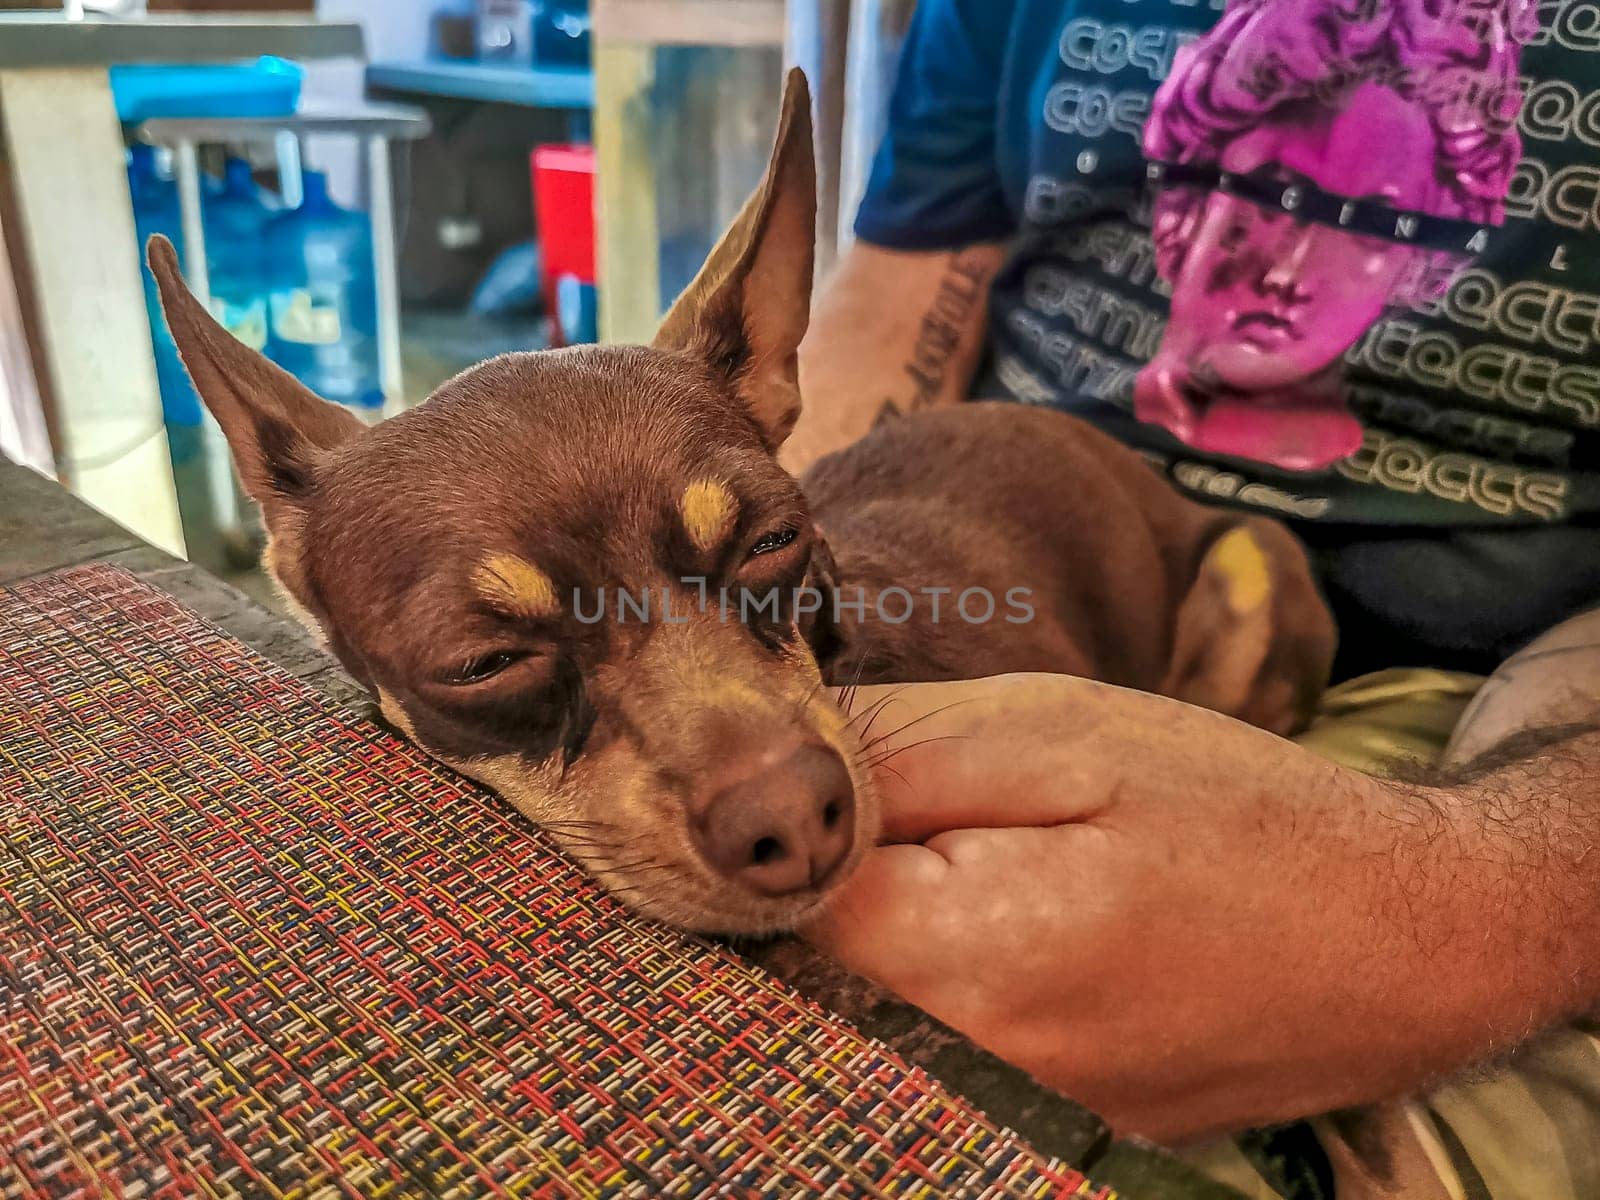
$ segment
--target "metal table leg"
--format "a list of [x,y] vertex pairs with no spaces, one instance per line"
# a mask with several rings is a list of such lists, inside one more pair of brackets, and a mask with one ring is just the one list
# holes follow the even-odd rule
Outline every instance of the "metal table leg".
[[175,169],[180,208],[185,276],[191,291],[204,307],[211,309],[211,293],[204,235],[197,145],[191,141],[182,141],[175,148]]
[[366,153],[369,176],[369,205],[374,249],[380,379],[385,398],[384,415],[392,415],[405,406],[402,363],[399,295],[396,260],[397,251],[389,141],[383,135],[373,135],[366,139]]
[[286,211],[300,208],[304,198],[303,177],[303,160],[301,142],[297,133],[283,129],[274,135],[274,148],[278,167],[281,197]]

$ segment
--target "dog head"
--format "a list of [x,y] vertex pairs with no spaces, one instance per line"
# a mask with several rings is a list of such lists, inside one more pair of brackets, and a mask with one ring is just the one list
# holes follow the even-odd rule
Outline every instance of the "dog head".
[[451,380],[419,407],[371,429],[228,336],[184,288],[171,244],[154,240],[149,255],[173,333],[196,387],[228,438],[244,487],[261,506],[269,537],[268,565],[286,595],[350,673],[372,690],[388,720],[434,757],[492,788],[549,830],[611,890],[641,911],[692,929],[752,933],[791,925],[852,869],[876,833],[876,805],[844,718],[829,698],[791,597],[825,556],[798,486],[773,457],[799,415],[796,351],[809,319],[815,192],[808,94],[797,71],[786,86],[780,132],[764,179],[649,347],[587,347],[498,357]]

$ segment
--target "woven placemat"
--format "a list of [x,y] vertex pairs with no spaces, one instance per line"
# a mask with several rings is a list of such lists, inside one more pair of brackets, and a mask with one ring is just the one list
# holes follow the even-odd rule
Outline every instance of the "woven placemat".
[[126,572],[104,566],[75,569],[0,591],[0,1186],[7,1195],[635,1195],[1104,1196],[1073,1170],[1042,1156],[887,1050],[724,951],[629,915],[508,808],[340,709]]

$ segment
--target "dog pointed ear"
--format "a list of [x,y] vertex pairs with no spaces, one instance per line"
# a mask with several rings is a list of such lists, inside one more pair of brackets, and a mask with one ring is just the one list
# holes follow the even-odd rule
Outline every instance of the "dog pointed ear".
[[695,353],[726,376],[756,423],[768,448],[776,450],[792,430],[800,411],[797,351],[809,321],[815,240],[816,182],[809,92],[804,74],[796,67],[787,75],[775,148],[761,182],[692,283],[670,309],[653,343],[657,348]]
[[147,259],[158,286],[163,310],[182,359],[198,393],[223,430],[247,493],[260,504],[270,532],[307,500],[319,462],[330,450],[366,432],[366,427],[354,414],[316,396],[295,378],[237,340],[217,323],[185,286],[172,242],[158,235],[149,239]]
[[811,556],[801,588],[821,595],[822,603],[815,611],[803,614],[798,622],[800,633],[810,647],[825,677],[842,651],[841,632],[833,616],[836,609],[837,567],[822,529],[814,526]]

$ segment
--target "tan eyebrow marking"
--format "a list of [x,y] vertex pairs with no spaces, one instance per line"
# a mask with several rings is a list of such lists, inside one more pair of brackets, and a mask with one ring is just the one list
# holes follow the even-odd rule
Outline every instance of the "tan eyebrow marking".
[[514,555],[500,554],[489,557],[475,569],[472,576],[473,586],[485,599],[518,615],[531,618],[550,617],[561,611],[555,585],[545,573],[531,563]]
[[692,542],[701,550],[708,551],[716,547],[732,530],[737,512],[736,500],[725,485],[715,480],[699,480],[688,484],[679,501],[679,510],[686,531]]

